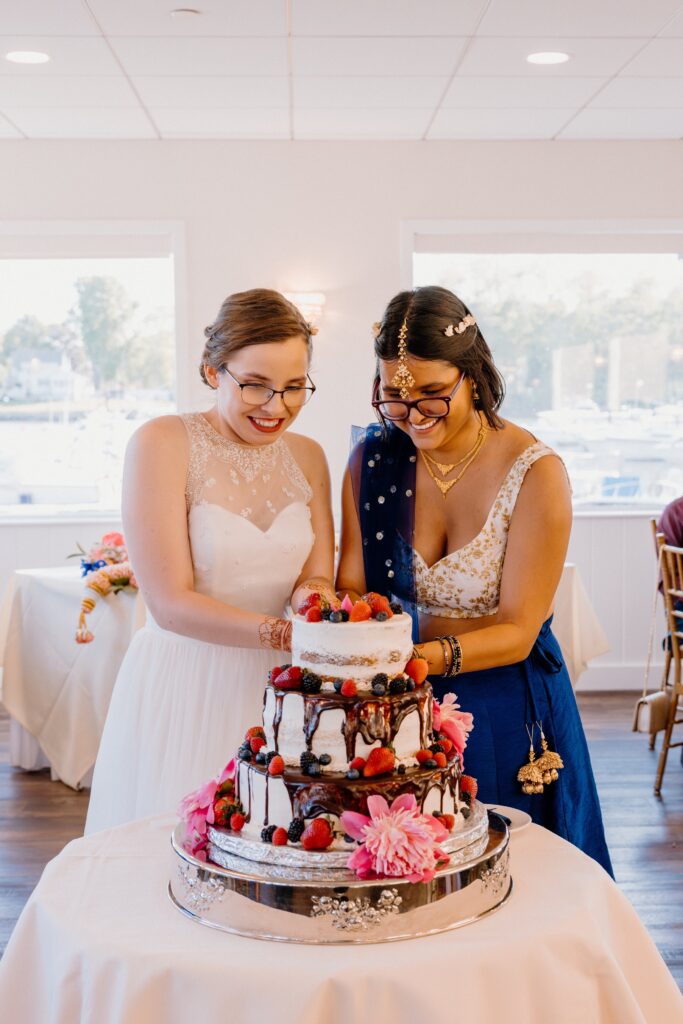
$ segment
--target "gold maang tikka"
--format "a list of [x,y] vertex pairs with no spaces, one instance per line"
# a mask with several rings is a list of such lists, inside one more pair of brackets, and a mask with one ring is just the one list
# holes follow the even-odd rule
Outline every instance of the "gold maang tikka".
[[414,387],[416,382],[408,367],[407,360],[407,342],[406,342],[408,330],[406,317],[403,322],[399,331],[398,340],[398,368],[394,376],[391,381],[391,386],[398,389],[401,399],[406,400],[409,398],[410,388]]

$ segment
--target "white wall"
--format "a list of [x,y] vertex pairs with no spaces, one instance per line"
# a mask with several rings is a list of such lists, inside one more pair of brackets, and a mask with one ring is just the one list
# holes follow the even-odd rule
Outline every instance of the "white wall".
[[[316,343],[314,374],[320,392],[298,420],[302,431],[315,434],[327,450],[337,488],[347,453],[350,422],[367,422],[372,358],[371,323],[378,318],[387,300],[402,286],[400,240],[404,222],[449,220],[467,229],[468,220],[674,219],[683,217],[683,150],[678,142],[361,143],[217,142],[20,142],[0,142],[0,222],[23,221],[163,220],[184,222],[186,243],[185,279],[187,334],[178,369],[182,408],[199,408],[209,403],[196,372],[205,327],[228,292],[258,285],[327,293],[325,316]],[[68,527],[49,527],[44,544],[35,544],[37,527],[0,526],[0,573],[19,559],[26,566],[27,552],[71,550]],[[579,541],[581,575],[592,575],[597,550]],[[604,607],[613,607],[619,596],[619,552],[604,579],[616,588]],[[88,541],[91,535],[82,528],[72,530],[73,538]],[[649,597],[635,618],[649,617]],[[620,646],[620,658],[631,655]]]

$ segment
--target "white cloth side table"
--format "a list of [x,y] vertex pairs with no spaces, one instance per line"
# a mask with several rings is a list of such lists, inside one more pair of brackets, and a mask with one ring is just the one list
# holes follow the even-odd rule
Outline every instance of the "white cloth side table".
[[13,574],[0,611],[0,655],[3,667],[2,700],[12,720],[10,726],[10,760],[13,765],[30,770],[50,765],[53,776],[75,789],[89,783],[117,672],[134,631],[144,623],[145,609],[138,592],[125,592],[99,599],[88,619],[96,639],[86,646],[74,642],[80,605],[86,589],[78,567],[62,568],[18,571]]
[[610,644],[590,602],[576,564],[566,562],[555,597],[555,606],[552,628],[564,656],[571,682],[574,687],[591,660],[610,651]]

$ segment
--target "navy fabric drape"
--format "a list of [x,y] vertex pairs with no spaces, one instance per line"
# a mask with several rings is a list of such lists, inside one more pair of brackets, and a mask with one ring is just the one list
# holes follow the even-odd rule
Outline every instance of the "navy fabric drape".
[[[446,692],[455,692],[461,708],[474,714],[474,724],[465,753],[465,771],[478,779],[479,797],[483,802],[516,807],[529,813],[534,821],[570,841],[613,874],[605,839],[601,812],[584,732],[566,667],[549,619],[544,623],[529,657],[518,664],[461,674],[453,679],[431,677],[435,696],[441,701]],[[416,450],[407,434],[392,426],[373,425],[356,435],[357,444],[351,455],[350,464],[362,535],[366,588],[398,599],[413,619],[413,639],[420,639],[413,560],[416,477]],[[529,738],[525,727],[540,721],[551,749],[560,753],[565,765],[556,781],[545,787],[542,794],[524,795],[516,773],[528,760]],[[536,753],[541,754],[538,728],[535,735]],[[454,618],[451,629],[457,634],[458,621]]]

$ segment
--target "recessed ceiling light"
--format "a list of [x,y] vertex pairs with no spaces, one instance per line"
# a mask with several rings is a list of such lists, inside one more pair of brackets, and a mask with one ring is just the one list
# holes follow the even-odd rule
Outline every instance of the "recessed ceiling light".
[[11,51],[5,54],[5,58],[7,61],[19,64],[40,64],[48,62],[50,58],[49,54],[39,51]]
[[565,63],[570,59],[570,55],[564,52],[554,51],[538,52],[527,55],[526,61],[530,63],[541,65],[548,65]]
[[201,13],[198,9],[188,8],[180,8],[171,10],[170,15],[174,20],[180,20],[200,15]]

